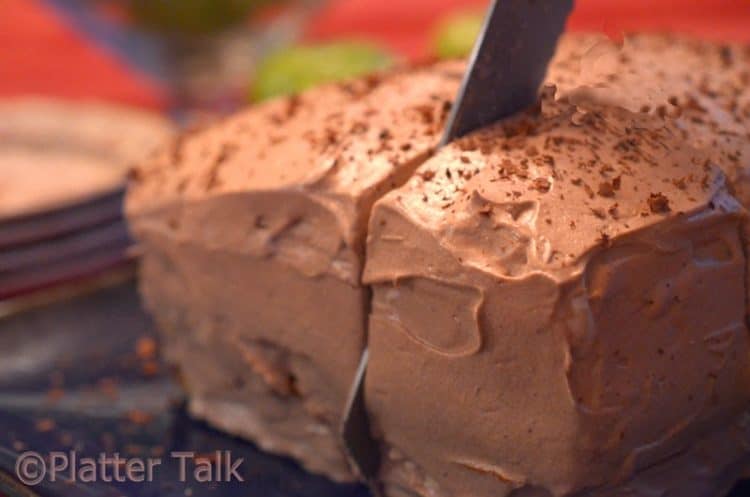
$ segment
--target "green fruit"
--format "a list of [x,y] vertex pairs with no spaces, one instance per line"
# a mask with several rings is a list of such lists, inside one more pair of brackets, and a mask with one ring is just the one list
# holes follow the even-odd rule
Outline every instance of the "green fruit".
[[273,0],[128,0],[134,19],[145,28],[177,35],[204,35],[219,31],[231,26],[245,21],[252,10]]
[[251,100],[260,101],[278,96],[298,93],[308,88],[326,83],[344,80],[387,68],[393,64],[395,58],[382,49],[366,43],[352,42],[333,43],[316,45],[293,46],[274,53],[261,62],[257,70],[257,75],[251,91]]
[[436,32],[435,43],[435,51],[437,56],[442,59],[455,58],[464,58],[470,55],[476,40],[480,33],[484,22],[482,14],[473,13],[464,13],[450,17],[440,24]]

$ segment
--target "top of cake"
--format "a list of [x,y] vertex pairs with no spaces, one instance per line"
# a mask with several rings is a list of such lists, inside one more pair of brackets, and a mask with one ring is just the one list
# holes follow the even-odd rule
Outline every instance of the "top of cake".
[[[543,100],[541,109],[505,124],[489,127],[452,143],[423,165],[406,185],[388,195],[377,205],[396,216],[406,218],[430,233],[463,264],[498,275],[516,277],[534,270],[573,268],[581,258],[627,234],[658,225],[660,230],[673,229],[667,220],[683,223],[707,209],[736,213],[742,209],[727,192],[724,177],[708,155],[692,147],[673,123],[616,107],[590,106],[586,112],[564,100],[555,101],[551,92]],[[399,276],[379,267],[376,256],[368,262],[368,280],[393,280]],[[416,266],[406,261],[400,268],[407,273]],[[431,267],[428,254],[419,261]],[[399,244],[397,234],[388,240]],[[392,259],[387,257],[387,266],[394,267]]]
[[750,46],[715,43],[670,35],[643,34],[626,37],[620,45],[598,35],[580,35],[564,38],[550,70],[549,81],[557,86],[559,95],[584,108],[591,103],[619,107],[632,111],[674,121],[687,141],[697,147],[709,150],[713,159],[726,173],[738,198],[746,205],[750,205],[750,177],[747,166],[750,159]]
[[[750,176],[747,172],[748,151],[748,49],[657,35],[633,36],[620,45],[596,35],[565,35],[550,69],[542,111],[529,113],[512,123],[490,127],[449,146],[413,176],[416,169],[433,154],[463,74],[463,62],[446,62],[314,89],[295,97],[276,100],[249,109],[208,128],[186,134],[134,172],[128,199],[129,216],[137,231],[145,225],[170,236],[206,241],[214,246],[246,252],[259,246],[258,254],[295,252],[296,266],[307,266],[297,252],[302,243],[326,251],[325,266],[341,259],[341,245],[352,248],[361,256],[370,208],[377,199],[411,179],[403,191],[393,195],[406,211],[428,223],[457,224],[472,209],[488,209],[484,204],[503,204],[514,222],[534,223],[541,237],[533,243],[535,256],[546,264],[563,265],[579,257],[599,241],[654,223],[660,218],[685,214],[705,203],[721,189],[720,166],[739,200],[750,201]],[[237,195],[273,195],[275,200],[246,207],[250,234],[259,233],[256,242],[235,241],[236,221],[222,221],[212,216],[210,233],[203,221],[181,223],[196,210],[172,207],[223,201]],[[481,245],[467,224],[462,245]],[[569,214],[552,216],[564,204]],[[358,278],[356,268],[345,277],[353,281]],[[310,229],[299,230],[303,218]]]
[[[403,182],[417,165],[428,156],[437,144],[453,98],[458,89],[464,65],[458,62],[447,62],[313,89],[298,96],[275,100],[250,108],[211,127],[187,134],[151,161],[134,172],[135,183],[129,199],[133,211],[180,199],[193,201],[238,192],[303,192],[349,205],[345,217],[366,218],[366,211],[381,193]],[[358,237],[363,219],[358,219],[350,230],[350,240]]]
[[297,271],[302,278],[330,275],[359,287],[364,255],[366,228],[372,204],[386,192],[404,183],[437,145],[454,96],[460,84],[464,63],[446,62],[314,89],[296,97],[274,100],[249,109],[212,126],[186,134],[133,172],[126,205],[130,227],[140,241],[158,244],[185,240],[210,250],[237,253],[264,258],[269,257]]
[[[422,166],[404,187],[389,194],[379,205],[424,227],[463,262],[484,270],[510,276],[535,269],[572,267],[583,256],[625,234],[647,228],[672,219],[682,222],[706,207],[734,211],[741,209],[727,191],[722,168],[729,177],[731,187],[739,187],[750,166],[750,94],[744,85],[750,74],[750,52],[742,47],[717,45],[663,35],[641,35],[628,38],[620,46],[598,35],[564,35],[550,70],[540,107],[499,125],[489,126],[451,144]],[[377,261],[369,261],[367,280],[392,279],[394,275],[378,269]]]

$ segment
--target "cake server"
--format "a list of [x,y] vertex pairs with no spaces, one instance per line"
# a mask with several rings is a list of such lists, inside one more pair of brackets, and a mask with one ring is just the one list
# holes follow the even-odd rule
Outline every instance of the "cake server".
[[539,89],[544,80],[549,64],[573,6],[573,0],[494,0],[486,19],[481,36],[475,46],[460,91],[448,120],[441,146],[475,130],[510,116],[533,105],[537,99]]
[[[573,6],[573,0],[492,0],[481,34],[475,45],[465,77],[450,116],[440,144],[442,146],[475,130],[513,115],[535,104],[549,64]],[[363,481],[367,483],[374,497],[383,495],[377,480],[381,459],[379,446],[372,434],[366,408],[364,386],[370,351],[365,350],[352,387],[341,427],[341,434],[351,462]]]

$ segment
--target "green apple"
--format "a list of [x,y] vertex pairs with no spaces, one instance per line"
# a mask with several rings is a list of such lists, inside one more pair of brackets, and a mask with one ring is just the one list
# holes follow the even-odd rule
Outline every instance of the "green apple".
[[461,13],[449,17],[440,23],[436,31],[434,49],[437,56],[442,59],[455,58],[464,58],[470,55],[476,40],[480,33],[483,25],[483,16],[479,13]]
[[251,100],[255,102],[278,96],[298,93],[308,88],[326,83],[344,80],[391,67],[395,59],[392,55],[383,49],[371,44],[359,42],[335,42],[325,44],[292,46],[273,53],[260,63],[254,83],[251,90]]
[[137,23],[148,29],[179,35],[203,35],[219,31],[235,24],[243,22],[254,9],[274,0],[128,0],[133,17]]

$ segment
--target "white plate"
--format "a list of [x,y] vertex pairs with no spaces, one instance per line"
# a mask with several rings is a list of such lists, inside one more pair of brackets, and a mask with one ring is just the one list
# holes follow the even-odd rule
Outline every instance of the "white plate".
[[0,101],[0,222],[46,213],[87,201],[123,188],[128,168],[144,158],[173,134],[173,127],[167,119],[148,112],[98,103],[25,98]]

